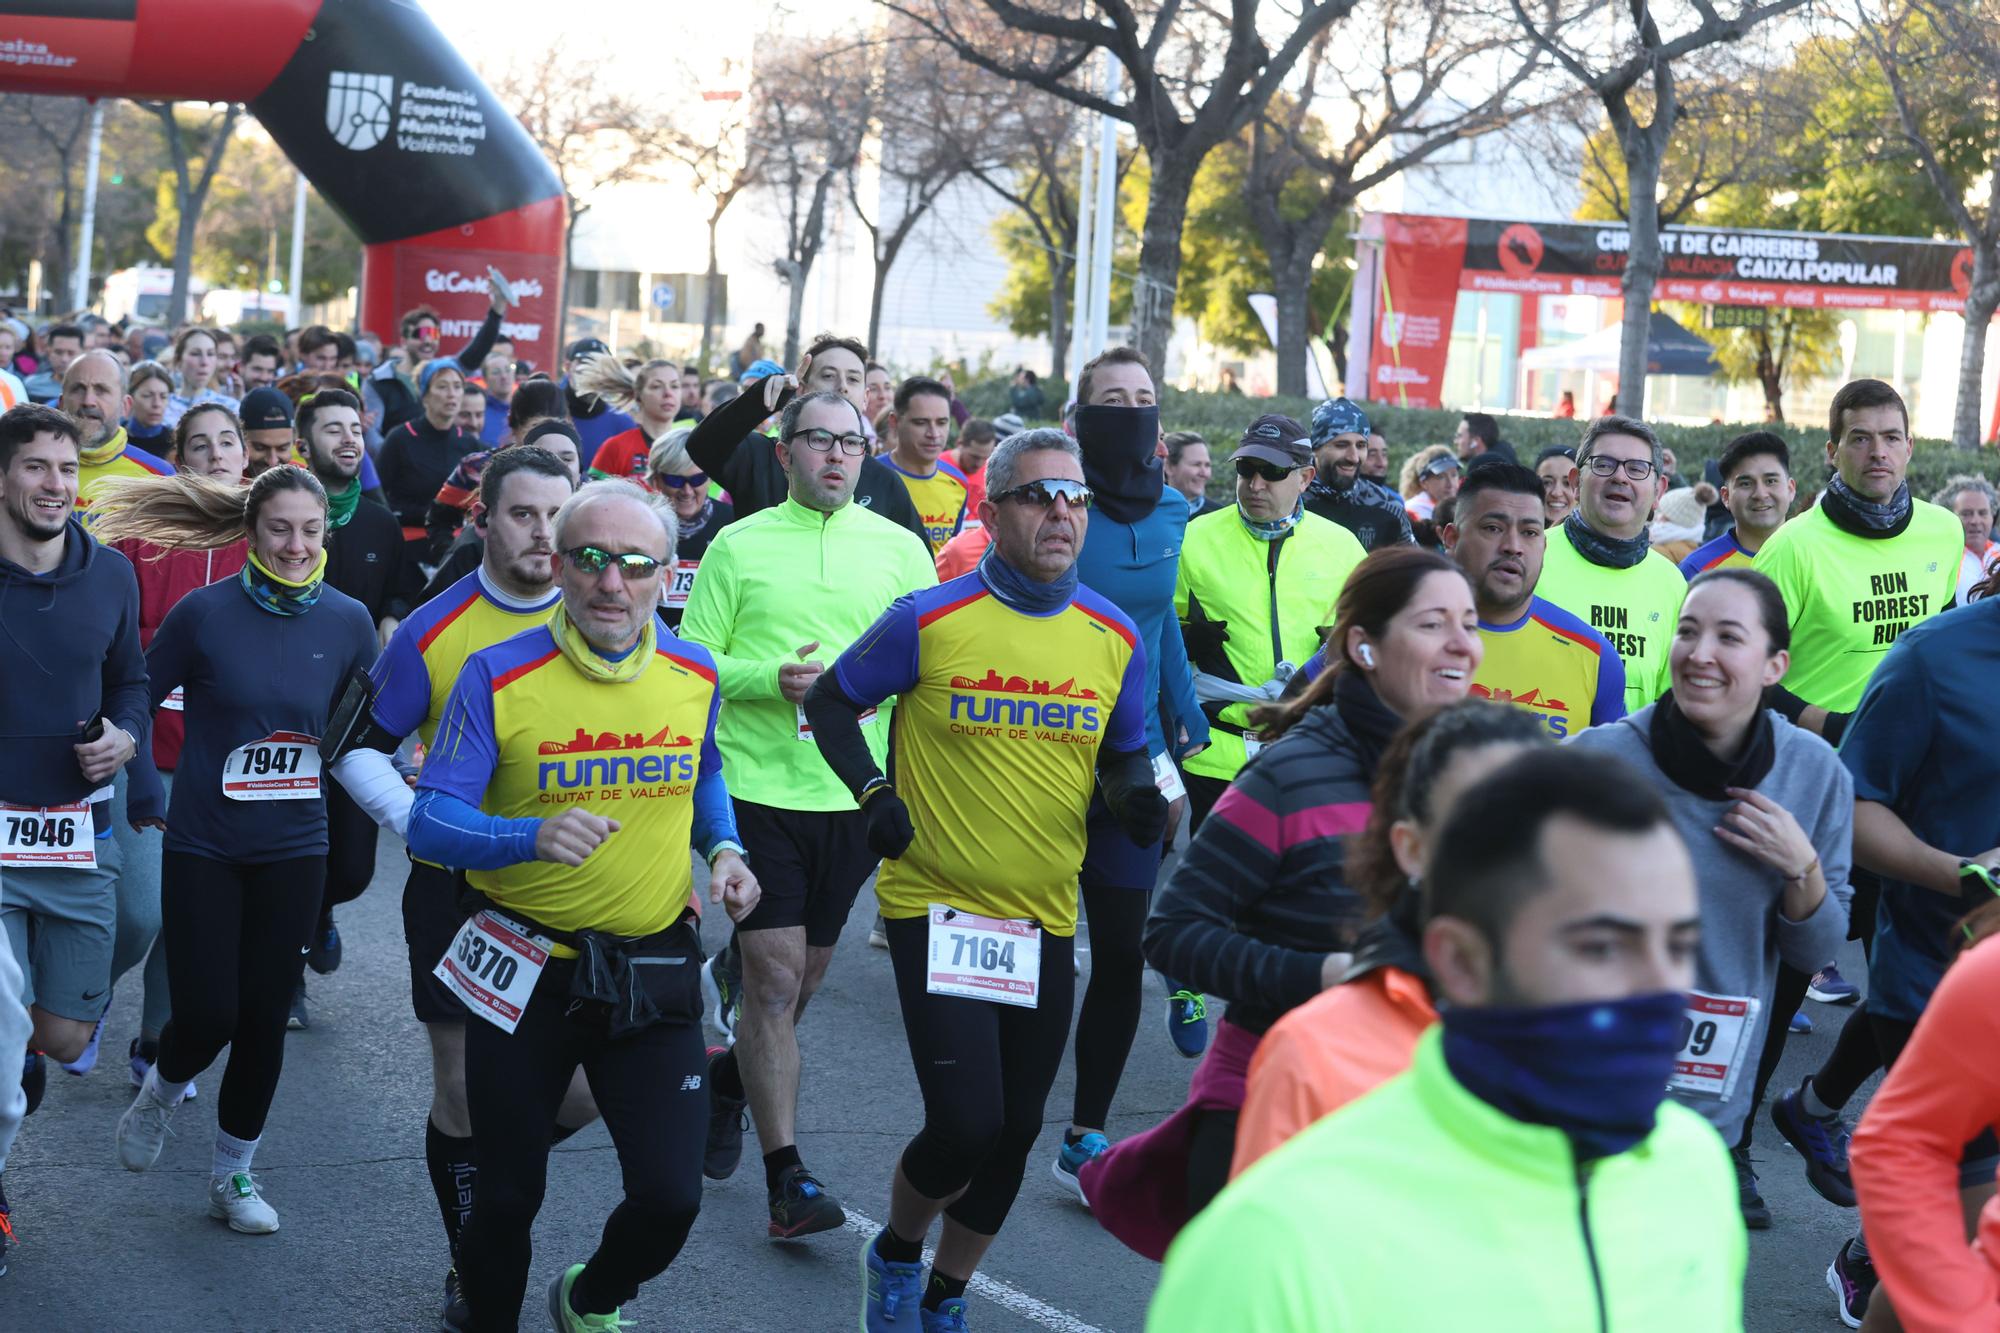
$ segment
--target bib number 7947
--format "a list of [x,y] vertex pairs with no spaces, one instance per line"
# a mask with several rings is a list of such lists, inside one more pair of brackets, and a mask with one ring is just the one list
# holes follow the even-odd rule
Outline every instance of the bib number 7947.
[[927,992],[1032,1008],[1037,1006],[1040,969],[1041,929],[1035,921],[988,918],[940,904],[930,904],[928,916]]

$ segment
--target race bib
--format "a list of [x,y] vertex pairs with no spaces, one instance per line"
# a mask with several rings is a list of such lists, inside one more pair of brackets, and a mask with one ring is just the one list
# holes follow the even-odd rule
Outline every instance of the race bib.
[[540,975],[549,958],[547,943],[491,910],[478,912],[466,921],[432,974],[465,1003],[470,1012],[513,1034]]
[[1156,786],[1166,800],[1171,802],[1185,795],[1186,789],[1180,773],[1168,755],[1160,754],[1152,757],[1152,767]]
[[74,804],[42,808],[0,804],[0,867],[61,867],[90,868],[97,865],[89,799]]
[[160,705],[161,710],[180,712],[184,711],[184,691],[182,687],[177,687],[164,697]]
[[1034,921],[987,918],[939,904],[929,905],[927,992],[1032,1008],[1038,1005],[1041,929]]
[[663,606],[671,609],[684,610],[694,583],[699,562],[695,560],[676,560],[672,567],[663,598]]
[[240,747],[226,756],[222,776],[222,793],[230,799],[242,801],[300,800],[318,798],[321,793],[321,766],[317,738],[299,733],[282,731]]
[[1256,737],[1246,733],[1242,738],[1244,743],[1246,760],[1255,756],[1264,748],[1264,743]]
[[[1744,1070],[1747,1043],[1762,1002],[1756,998],[1720,996],[1690,990],[1682,1023],[1682,1039],[1674,1073],[1667,1082],[1670,1089],[1690,1096],[1727,1100]],[[1746,1062],[1754,1066],[1754,1051]]]
[[[795,705],[797,720],[796,736],[799,741],[813,741],[813,731],[801,704]],[[878,710],[872,707],[859,714],[856,722],[863,726],[871,725],[876,718]]]

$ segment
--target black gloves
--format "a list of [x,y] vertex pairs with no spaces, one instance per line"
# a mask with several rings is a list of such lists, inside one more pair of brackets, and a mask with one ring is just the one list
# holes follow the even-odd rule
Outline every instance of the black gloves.
[[886,859],[899,859],[914,840],[914,828],[906,805],[891,787],[881,785],[863,801],[863,808],[866,818],[866,843],[871,851]]
[[1156,785],[1150,760],[1145,749],[1128,753],[1100,752],[1097,773],[1099,789],[1109,810],[1127,836],[1141,846],[1157,846],[1163,839],[1170,806]]
[[1226,621],[1202,618],[1182,621],[1181,630],[1188,657],[1196,663],[1213,662],[1222,657],[1222,645],[1229,640]]

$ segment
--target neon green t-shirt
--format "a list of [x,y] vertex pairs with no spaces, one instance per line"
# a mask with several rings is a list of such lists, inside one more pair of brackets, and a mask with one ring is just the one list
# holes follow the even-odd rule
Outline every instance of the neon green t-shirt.
[[1625,712],[1636,712],[1662,695],[1669,686],[1668,655],[1688,583],[1675,564],[1651,550],[1639,564],[1620,570],[1592,564],[1575,549],[1561,524],[1548,531],[1545,563],[1534,594],[1570,612],[1606,638],[1618,653],[1625,667]]
[[1781,527],[1758,552],[1754,567],[1772,579],[1785,597],[1792,625],[1791,666],[1782,684],[1805,702],[1836,712],[1851,712],[1858,704],[1870,675],[1901,632],[1944,609],[1954,597],[1964,530],[1951,511],[1914,499],[1910,525],[1896,537],[1866,538],[1843,531],[1818,506]]

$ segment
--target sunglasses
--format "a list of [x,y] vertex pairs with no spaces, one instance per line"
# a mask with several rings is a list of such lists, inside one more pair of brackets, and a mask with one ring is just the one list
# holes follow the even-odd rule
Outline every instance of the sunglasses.
[[562,552],[564,559],[585,573],[596,575],[615,564],[623,578],[638,579],[652,576],[659,570],[663,562],[642,553],[613,553],[591,546],[579,546]]
[[1068,479],[1053,478],[1033,481],[1019,485],[989,497],[995,504],[1011,501],[1047,509],[1060,497],[1073,509],[1088,510],[1095,499],[1093,493],[1084,482]]
[[1278,483],[1283,481],[1298,469],[1282,467],[1258,460],[1250,459],[1237,459],[1234,464],[1237,477],[1247,480],[1257,476],[1269,483]]
[[405,336],[423,340],[435,340],[439,334],[439,328],[435,325],[426,324],[417,326],[411,329]]
[[656,474],[655,481],[662,489],[702,488],[707,486],[709,479],[705,473],[684,474],[665,473]]

